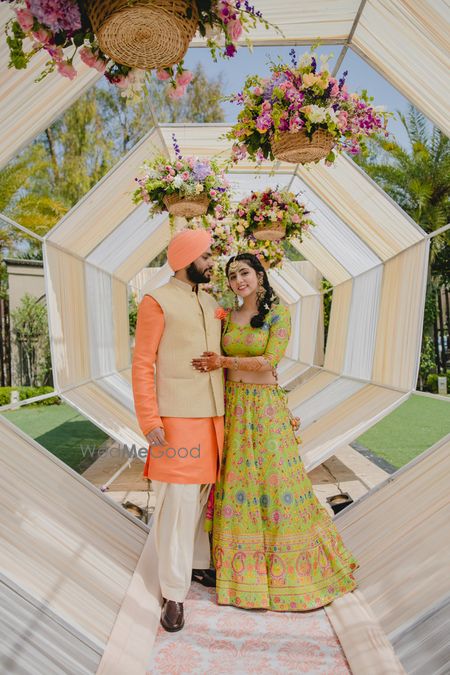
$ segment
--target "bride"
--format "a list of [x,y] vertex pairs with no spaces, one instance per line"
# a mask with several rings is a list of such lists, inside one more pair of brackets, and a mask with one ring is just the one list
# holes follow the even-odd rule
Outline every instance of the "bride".
[[298,453],[297,441],[290,420],[286,394],[277,382],[276,366],[284,355],[290,336],[290,312],[279,301],[258,258],[251,253],[242,253],[227,261],[226,273],[231,290],[244,301],[239,309],[227,314],[222,329],[222,355],[206,351],[191,364],[203,372],[225,367],[227,371],[225,390],[225,444],[220,476],[215,488],[213,531],[213,556],[217,577],[217,603],[247,608],[265,608],[281,611],[304,611],[323,606],[357,587],[353,572],[359,564],[346,548],[329,515],[317,499]]

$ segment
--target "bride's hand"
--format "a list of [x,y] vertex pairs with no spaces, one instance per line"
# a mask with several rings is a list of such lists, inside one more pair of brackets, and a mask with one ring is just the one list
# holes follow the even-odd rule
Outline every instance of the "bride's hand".
[[206,372],[210,371],[215,370],[222,367],[221,361],[222,357],[214,352],[203,352],[200,358],[194,358],[191,362],[192,366],[197,370],[201,372]]

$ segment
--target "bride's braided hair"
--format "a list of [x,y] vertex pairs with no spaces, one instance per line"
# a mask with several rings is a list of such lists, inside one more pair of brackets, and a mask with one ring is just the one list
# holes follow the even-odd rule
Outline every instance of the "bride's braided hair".
[[257,257],[251,253],[241,253],[230,258],[227,262],[225,271],[228,279],[229,267],[232,262],[242,261],[245,262],[254,269],[258,277],[262,274],[262,284],[265,292],[257,302],[258,313],[251,318],[250,325],[254,328],[258,328],[263,326],[265,319],[273,304],[279,304],[280,300],[270,285],[266,271]]

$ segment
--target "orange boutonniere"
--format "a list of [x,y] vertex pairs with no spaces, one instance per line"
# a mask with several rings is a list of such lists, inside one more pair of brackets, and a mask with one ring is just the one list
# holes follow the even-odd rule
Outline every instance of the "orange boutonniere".
[[217,307],[215,311],[215,318],[220,319],[218,320],[223,320],[227,317],[228,313],[228,311],[221,307]]

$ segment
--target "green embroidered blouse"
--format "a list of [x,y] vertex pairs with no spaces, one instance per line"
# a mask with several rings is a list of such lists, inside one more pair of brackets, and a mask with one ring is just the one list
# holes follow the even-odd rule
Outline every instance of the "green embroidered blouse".
[[291,332],[291,319],[290,312],[287,306],[275,303],[271,308],[266,316],[263,326],[259,328],[252,328],[249,323],[242,327],[231,320],[231,313],[230,311],[224,321],[221,344],[224,355],[240,357],[263,356],[270,362],[272,369],[276,367],[284,355],[288,344]]

